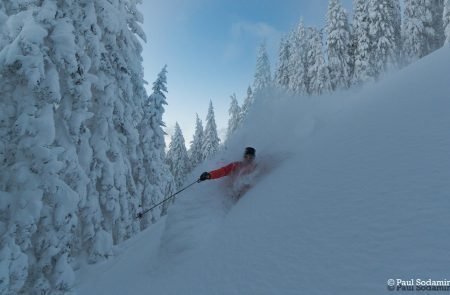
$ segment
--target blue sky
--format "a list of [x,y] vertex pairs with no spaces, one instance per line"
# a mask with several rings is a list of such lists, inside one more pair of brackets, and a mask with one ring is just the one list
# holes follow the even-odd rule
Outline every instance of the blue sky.
[[[147,35],[148,42],[144,46],[143,54],[145,79],[149,82],[148,90],[151,94],[151,85],[164,64],[168,64],[168,105],[164,117],[167,127],[167,131],[170,135],[177,120],[184,133],[187,146],[192,139],[195,125],[195,114],[198,113],[204,124],[209,101],[213,102],[219,132],[223,132],[227,125],[230,96],[234,92],[242,104],[248,85],[252,85],[257,49],[260,43],[266,40],[271,61],[272,72],[274,70],[279,42],[280,38],[294,27],[302,17],[306,25],[324,27],[328,0],[227,0],[144,0],[140,8],[144,16],[143,28]],[[343,3],[347,10],[351,10],[351,0],[344,0]]]

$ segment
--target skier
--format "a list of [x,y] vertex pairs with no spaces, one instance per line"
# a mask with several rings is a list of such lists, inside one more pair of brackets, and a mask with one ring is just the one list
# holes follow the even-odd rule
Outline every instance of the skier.
[[[237,179],[254,171],[256,167],[254,160],[256,155],[256,150],[252,147],[246,147],[244,153],[242,161],[233,162],[225,166],[213,171],[207,172],[203,172],[200,176],[199,181],[211,180],[221,178],[225,176],[231,176],[233,185]],[[250,187],[250,184],[245,184],[237,190],[236,195],[238,198],[244,194]]]

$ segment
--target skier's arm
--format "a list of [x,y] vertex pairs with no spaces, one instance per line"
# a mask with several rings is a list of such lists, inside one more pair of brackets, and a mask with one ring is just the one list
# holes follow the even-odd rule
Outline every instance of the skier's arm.
[[227,165],[221,168],[209,172],[210,176],[210,179],[215,179],[223,177],[228,175],[232,172],[238,167],[239,163],[240,162],[234,162],[232,163]]

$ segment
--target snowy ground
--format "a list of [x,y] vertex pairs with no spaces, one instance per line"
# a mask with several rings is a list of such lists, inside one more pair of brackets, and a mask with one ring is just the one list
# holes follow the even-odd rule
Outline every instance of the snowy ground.
[[281,98],[277,93],[269,93],[267,100],[259,104],[251,115],[254,119],[243,128],[221,157],[195,172],[193,178],[201,172],[240,157],[244,146],[256,146],[259,161],[270,169],[262,174],[251,190],[236,205],[230,200],[227,189],[227,180],[209,181],[197,185],[185,193],[169,211],[167,218],[118,248],[117,257],[103,264],[82,267],[78,272],[79,281],[77,287],[79,294],[381,294],[389,294],[386,283],[387,279],[449,279],[450,250],[450,66],[450,48],[446,47],[379,83],[351,93],[339,93],[329,97],[301,99]]

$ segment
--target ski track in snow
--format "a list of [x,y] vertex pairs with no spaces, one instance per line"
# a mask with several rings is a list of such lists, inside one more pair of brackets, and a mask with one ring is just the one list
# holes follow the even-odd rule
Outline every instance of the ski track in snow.
[[448,272],[450,243],[448,209],[450,205],[450,69],[450,48],[446,47],[378,83],[359,90],[334,94],[330,97],[307,99],[298,103],[280,97],[278,102],[262,101],[243,130],[239,130],[235,139],[221,157],[194,171],[193,176],[240,157],[244,145],[256,146],[258,159],[267,159],[269,169],[235,205],[226,194],[226,179],[198,184],[177,199],[166,218],[122,246],[119,256],[103,264],[80,268],[79,294],[381,294],[389,293],[385,282],[389,279],[450,279]]

